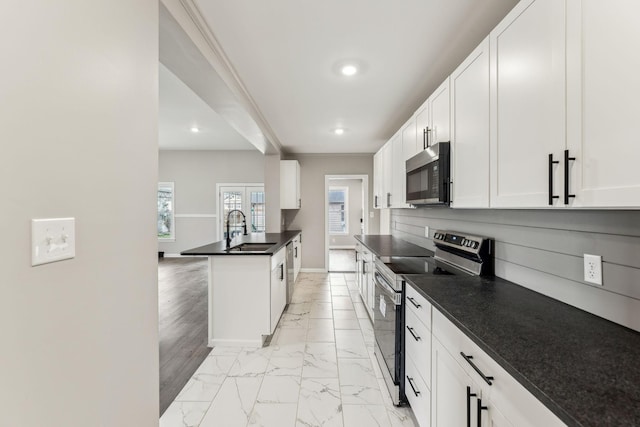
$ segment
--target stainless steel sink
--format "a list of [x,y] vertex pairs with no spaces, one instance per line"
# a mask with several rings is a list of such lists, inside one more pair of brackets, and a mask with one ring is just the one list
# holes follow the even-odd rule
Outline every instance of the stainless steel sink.
[[230,248],[229,251],[248,252],[265,252],[273,247],[277,243],[243,243]]

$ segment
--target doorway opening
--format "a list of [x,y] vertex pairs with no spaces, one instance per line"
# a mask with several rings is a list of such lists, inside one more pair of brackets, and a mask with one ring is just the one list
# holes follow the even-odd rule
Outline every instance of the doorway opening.
[[355,272],[355,235],[366,234],[368,230],[368,175],[325,175],[325,265],[328,272]]

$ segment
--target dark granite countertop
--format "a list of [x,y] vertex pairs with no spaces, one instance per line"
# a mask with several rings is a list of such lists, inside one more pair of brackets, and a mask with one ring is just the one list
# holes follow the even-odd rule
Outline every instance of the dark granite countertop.
[[418,257],[433,256],[433,252],[429,250],[390,235],[356,235],[355,238],[374,253],[377,257]]
[[451,277],[420,275],[408,275],[407,280],[440,311],[554,413],[569,426],[640,426],[640,333],[632,330],[499,278]]
[[293,240],[295,236],[302,232],[299,230],[291,230],[280,233],[251,233],[246,236],[242,235],[234,238],[231,244],[232,247],[243,243],[262,243],[273,242],[275,245],[268,250],[263,252],[254,252],[230,251],[226,249],[226,243],[224,240],[180,252],[181,255],[245,255],[266,255],[270,256],[274,254],[289,242]]

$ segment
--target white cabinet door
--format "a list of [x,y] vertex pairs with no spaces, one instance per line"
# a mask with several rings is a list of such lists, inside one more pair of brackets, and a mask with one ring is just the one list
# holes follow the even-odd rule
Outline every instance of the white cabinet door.
[[382,208],[383,192],[382,193],[383,170],[383,154],[382,149],[375,153],[373,160],[373,172],[374,176],[373,181],[373,197],[374,195],[373,205],[376,210]]
[[481,393],[464,370],[449,353],[443,345],[434,337],[432,343],[432,418],[431,423],[432,427],[441,427],[464,426],[469,425],[466,417],[470,417],[471,425],[477,425],[475,406],[475,396],[469,396],[468,393]]
[[392,201],[391,201],[393,189],[393,138],[383,146],[381,150],[382,152],[382,195],[381,208],[390,208]]
[[391,152],[391,208],[400,208],[404,207],[404,200],[405,198],[403,189],[404,177],[404,153],[402,147],[402,132],[398,132],[392,139]]
[[[565,0],[522,0],[490,34],[491,128],[490,132],[491,162],[491,188],[490,203],[492,207],[549,207],[549,154],[556,153],[553,160],[560,160],[559,155],[565,147],[565,87],[565,34],[566,26]],[[560,175],[558,165],[553,164],[551,169],[553,182],[558,188],[553,189],[553,194],[558,196]],[[553,205],[558,204],[558,199],[554,199]]]
[[451,206],[458,208],[484,208],[489,207],[489,134],[489,40],[487,37],[451,75],[450,79],[452,104],[451,109],[452,124],[451,141],[452,183],[452,199]]
[[270,333],[273,334],[286,304],[286,272],[284,262],[282,262],[271,271],[271,290],[270,313]]
[[427,100],[417,111],[415,114],[416,126],[416,130],[417,152],[421,151],[427,148],[429,142],[428,139],[431,130],[430,126],[430,117],[429,100]]
[[[416,117],[414,116],[405,123],[402,129],[402,136],[403,156],[405,161],[416,154],[423,149],[422,146],[422,141],[418,140],[416,122]],[[403,172],[405,169],[403,163]]]
[[429,98],[430,122],[431,135],[430,136],[429,145],[440,142],[450,142],[450,102],[449,79],[448,77],[434,92]]
[[568,110],[567,147],[571,156],[577,159],[570,163],[569,193],[575,194],[575,199],[569,201],[570,205],[588,207],[640,207],[640,169],[637,164],[640,157],[640,145],[638,141],[640,130],[640,82],[636,74],[640,68],[640,56],[637,52],[640,42],[640,27],[637,20],[640,15],[640,2],[633,0],[569,0],[568,9]]
[[280,209],[298,209],[301,207],[300,186],[300,168],[298,160],[280,160]]
[[301,268],[302,252],[301,235],[294,239],[293,243],[294,257],[293,259],[294,283],[297,281],[297,278]]

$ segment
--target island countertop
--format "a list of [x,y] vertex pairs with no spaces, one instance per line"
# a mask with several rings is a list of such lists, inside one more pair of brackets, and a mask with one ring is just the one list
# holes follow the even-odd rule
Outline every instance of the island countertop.
[[250,233],[244,237],[244,235],[236,236],[231,243],[231,247],[246,243],[275,243],[269,250],[259,252],[241,251],[231,251],[226,248],[226,241],[223,240],[180,252],[181,255],[205,256],[228,255],[232,256],[263,255],[272,256],[288,243],[294,239],[297,235],[301,233],[301,230],[290,230],[279,233]]

